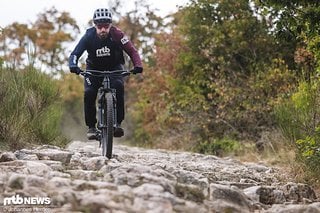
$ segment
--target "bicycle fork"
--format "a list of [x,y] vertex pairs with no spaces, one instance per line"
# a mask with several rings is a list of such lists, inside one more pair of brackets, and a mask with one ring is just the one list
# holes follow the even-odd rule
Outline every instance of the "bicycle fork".
[[100,134],[98,136],[99,144],[99,148],[101,148],[101,132],[102,128],[106,125],[104,124],[105,122],[103,117],[104,113],[104,108],[102,103],[105,102],[105,98],[104,94],[105,94],[102,89],[101,87],[98,91],[98,124],[97,126],[100,131]]
[[117,124],[117,118],[116,95],[116,91],[115,89],[111,89],[108,91],[104,91],[104,89],[100,88],[98,91],[98,128],[101,129],[101,128],[106,127],[105,124],[106,123],[105,120],[106,118],[102,116],[105,114],[103,104],[103,102],[106,102],[105,95],[106,93],[110,92],[112,93],[113,101],[113,109],[114,107],[113,114],[113,127],[116,128]]
[[116,98],[116,89],[111,89],[113,101],[113,109],[114,107],[113,113],[114,111],[113,118],[113,127],[116,128],[117,124],[117,110],[116,103],[117,105],[116,101],[117,103]]
[[103,116],[104,112],[103,104],[101,103],[105,102],[105,99],[104,94],[106,94],[102,91],[101,87],[98,91],[98,129],[101,129],[104,125],[104,120]]

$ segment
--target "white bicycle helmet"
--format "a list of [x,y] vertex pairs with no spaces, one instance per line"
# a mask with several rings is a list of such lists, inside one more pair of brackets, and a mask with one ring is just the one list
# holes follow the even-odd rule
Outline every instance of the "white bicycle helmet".
[[98,8],[100,9],[96,9],[93,16],[93,21],[95,24],[100,23],[112,23],[112,15],[110,11],[108,9],[104,8]]

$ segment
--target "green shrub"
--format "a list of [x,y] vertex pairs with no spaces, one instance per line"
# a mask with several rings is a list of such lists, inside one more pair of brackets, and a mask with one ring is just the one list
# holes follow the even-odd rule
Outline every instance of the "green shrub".
[[311,136],[315,134],[315,129],[319,126],[320,122],[320,107],[319,109],[320,101],[320,88],[318,84],[311,84],[304,82],[299,85],[297,92],[292,95],[290,99],[286,100],[275,108],[275,113],[277,120],[277,122],[284,135],[293,143],[296,143],[297,140],[305,138],[307,136]]
[[315,176],[315,177],[319,178],[320,170],[320,163],[319,165],[320,159],[320,127],[316,127],[316,134],[313,136],[308,136],[304,139],[297,140],[297,144],[299,152],[298,158],[304,163],[311,176]]
[[281,104],[277,107],[275,112],[278,124],[284,135],[284,136],[288,138],[290,143],[296,148],[296,157],[298,161],[303,163],[308,173],[312,174],[319,175],[320,171],[320,96],[320,87],[319,83],[310,83],[302,82],[299,86],[297,92],[292,95],[290,99]]
[[0,137],[2,148],[14,150],[24,147],[31,144],[41,144],[64,145],[68,142],[60,133],[60,120],[62,114],[60,96],[56,82],[51,77],[32,68],[18,71],[14,70],[2,69],[0,71],[0,102],[1,106],[0,113]]
[[214,139],[209,141],[205,141],[200,143],[195,147],[194,151],[205,154],[211,154],[219,156],[222,156],[230,153],[234,153],[238,150],[240,149],[240,144],[238,141],[228,138],[224,138],[220,139]]

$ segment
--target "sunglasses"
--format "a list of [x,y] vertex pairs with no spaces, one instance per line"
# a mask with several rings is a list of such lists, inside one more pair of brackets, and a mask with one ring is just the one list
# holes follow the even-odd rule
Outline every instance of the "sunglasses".
[[96,24],[96,27],[99,29],[105,28],[108,29],[110,25],[109,23],[107,24]]

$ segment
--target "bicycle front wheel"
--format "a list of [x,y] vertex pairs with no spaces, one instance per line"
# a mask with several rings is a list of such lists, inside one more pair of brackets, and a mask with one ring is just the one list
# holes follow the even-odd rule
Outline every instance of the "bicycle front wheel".
[[104,113],[103,117],[104,121],[104,125],[101,130],[101,137],[102,151],[102,155],[110,159],[112,157],[113,139],[113,131],[114,133],[113,125],[114,121],[113,120],[114,109],[113,104],[113,97],[111,93],[106,93],[105,96]]

